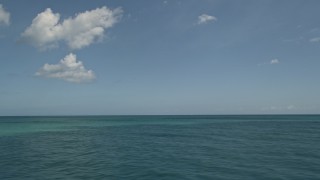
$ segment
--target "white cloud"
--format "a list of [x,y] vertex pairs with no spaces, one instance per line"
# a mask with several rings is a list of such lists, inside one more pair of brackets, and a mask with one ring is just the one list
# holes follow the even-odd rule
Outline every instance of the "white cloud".
[[277,59],[272,59],[270,62],[271,66],[273,64],[277,64],[281,62]]
[[0,5],[0,25],[4,24],[5,25],[9,25],[10,23],[10,13],[5,10],[2,5],[1,3]]
[[205,14],[201,14],[203,15],[198,16],[198,24],[204,24],[209,22],[210,21],[217,21],[217,18],[213,16]]
[[316,37],[309,40],[311,42],[320,42],[320,37]]
[[84,66],[81,61],[77,61],[76,57],[77,56],[71,53],[68,55],[57,64],[48,64],[46,63],[43,67],[38,70],[35,75],[49,78],[53,78],[62,79],[69,82],[81,83],[82,82],[89,82],[95,79],[94,71],[90,70],[86,70]]
[[258,66],[272,65],[278,64],[281,62],[277,59],[273,59],[268,62],[266,62],[258,64]]
[[105,30],[114,26],[115,23],[119,21],[119,19],[123,11],[119,8],[112,10],[104,6],[90,11],[86,11],[82,13],[76,14],[75,17],[70,17],[64,20],[60,20],[60,13],[53,13],[50,8],[39,14],[33,19],[32,23],[22,34],[22,40],[26,41],[37,47],[41,49],[46,49],[50,48],[57,47],[61,41],[65,42],[69,48],[74,49],[80,49],[89,45],[103,38]]
[[294,105],[288,105],[287,108],[288,110],[292,110],[296,108],[295,107]]
[[280,112],[280,111],[284,112],[294,110],[298,109],[297,108],[296,106],[291,104],[292,105],[282,106],[275,106],[265,107],[260,110],[264,111],[268,111],[273,112],[271,111],[276,111]]

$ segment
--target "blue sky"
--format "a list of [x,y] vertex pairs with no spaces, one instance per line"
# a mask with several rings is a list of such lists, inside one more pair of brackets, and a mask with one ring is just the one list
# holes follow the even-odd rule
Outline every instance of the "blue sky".
[[320,17],[320,1],[314,0],[248,0],[236,1],[214,0],[177,0],[155,1],[141,0],[95,1],[37,0],[20,1],[14,0],[0,0],[0,115],[97,115],[164,114],[280,114],[303,113],[320,113]]

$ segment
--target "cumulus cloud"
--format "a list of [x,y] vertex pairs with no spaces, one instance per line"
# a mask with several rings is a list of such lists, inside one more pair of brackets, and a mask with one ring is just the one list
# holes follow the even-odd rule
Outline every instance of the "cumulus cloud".
[[103,38],[105,30],[114,26],[114,24],[118,22],[122,13],[122,9],[118,8],[112,10],[104,6],[103,7],[77,14],[73,17],[68,18],[63,20],[60,19],[60,13],[53,13],[51,9],[49,8],[39,14],[33,19],[32,23],[22,34],[22,40],[27,42],[41,49],[46,49],[56,47],[58,46],[60,42],[64,42],[71,49],[80,49],[89,45]]
[[203,24],[207,23],[211,21],[217,21],[217,18],[213,16],[205,14],[201,14],[203,15],[198,16],[198,24]]
[[258,66],[272,65],[278,64],[281,62],[277,59],[273,59],[268,62],[266,62],[258,64]]
[[281,62],[277,59],[272,59],[270,62],[271,66],[273,64],[277,64]]
[[10,13],[5,10],[2,5],[1,3],[0,5],[0,25],[4,24],[5,25],[9,25],[10,23]]
[[294,105],[288,105],[287,108],[288,110],[292,110],[296,108],[295,107]]
[[316,37],[309,40],[311,42],[320,42],[320,37]]
[[80,83],[85,82],[89,82],[95,79],[95,75],[93,71],[91,70],[86,70],[86,69],[81,61],[77,61],[76,56],[75,54],[70,53],[57,64],[47,64],[47,63],[37,71],[35,75],[44,77],[49,78],[55,78],[64,80],[69,82]]
[[278,112],[283,111],[283,112],[295,110],[298,108],[294,105],[290,105],[286,106],[275,106],[265,107],[260,110],[267,111],[280,111]]

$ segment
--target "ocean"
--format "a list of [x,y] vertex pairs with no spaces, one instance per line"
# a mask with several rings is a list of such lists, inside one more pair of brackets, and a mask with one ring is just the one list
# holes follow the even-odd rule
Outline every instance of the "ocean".
[[234,115],[232,116],[70,116],[48,117],[0,117],[0,180],[8,180],[85,179],[100,179],[157,180],[165,179],[172,180],[193,180],[197,179],[224,180],[238,179],[243,180],[305,180],[320,180],[320,115]]

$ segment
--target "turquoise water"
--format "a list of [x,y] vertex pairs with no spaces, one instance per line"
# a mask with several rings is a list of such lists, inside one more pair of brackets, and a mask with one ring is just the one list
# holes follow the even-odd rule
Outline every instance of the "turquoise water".
[[320,179],[320,116],[312,115],[306,116],[302,115],[290,116],[284,115],[280,116],[90,116],[68,117],[0,117],[0,179],[27,179],[128,179],[220,179],[224,180],[235,179],[255,180],[260,179],[282,179]]

